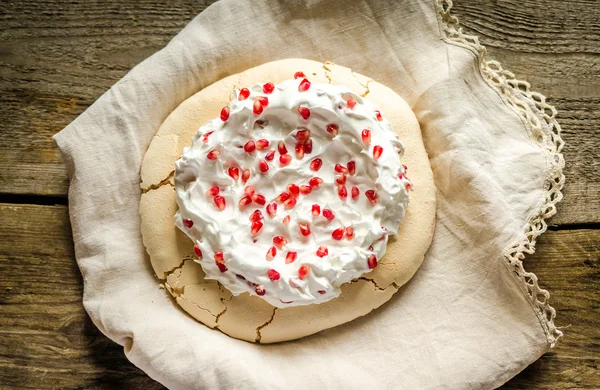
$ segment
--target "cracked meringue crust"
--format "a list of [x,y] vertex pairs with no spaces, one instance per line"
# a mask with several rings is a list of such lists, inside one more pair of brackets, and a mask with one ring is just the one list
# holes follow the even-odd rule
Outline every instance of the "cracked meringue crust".
[[[142,163],[141,176],[142,196],[140,206],[143,240],[157,277],[163,281],[167,290],[182,308],[199,321],[233,337],[253,342],[269,343],[300,338],[344,323],[366,314],[389,300],[396,291],[412,277],[421,264],[432,239],[436,204],[433,177],[417,120],[405,101],[390,89],[349,69],[330,63],[321,63],[300,59],[289,59],[268,63],[221,80],[205,88],[185,101],[166,119],[151,143]],[[177,207],[173,178],[175,162],[185,147],[191,145],[192,137],[203,124],[215,118],[232,97],[232,90],[267,82],[279,83],[292,77],[296,71],[302,71],[311,82],[343,85],[374,103],[391,123],[406,148],[402,161],[409,167],[408,176],[415,188],[410,195],[410,203],[396,239],[390,239],[385,256],[378,263],[377,268],[342,286],[340,296],[325,303],[281,308],[276,308],[260,298],[245,293],[235,296],[215,280],[207,280],[201,266],[195,262],[193,243],[172,223]]]

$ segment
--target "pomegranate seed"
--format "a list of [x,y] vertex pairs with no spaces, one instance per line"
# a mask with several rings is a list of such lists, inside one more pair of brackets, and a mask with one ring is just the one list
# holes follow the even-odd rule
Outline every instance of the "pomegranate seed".
[[404,170],[405,174],[407,171],[407,166],[403,164],[402,166]]
[[242,181],[244,184],[247,183],[247,182],[250,177],[250,170],[248,169],[244,169],[242,172]]
[[305,151],[304,152],[304,147],[302,144],[298,144],[297,146],[296,144],[295,150],[296,156],[298,159],[302,159],[304,157]]
[[383,119],[383,118],[379,110],[375,110],[374,112],[376,117],[378,121],[382,121]]
[[304,73],[300,71],[299,71],[294,74],[294,79],[303,78],[305,78],[306,77]]
[[325,290],[324,290],[318,290],[318,293],[322,295],[327,293],[326,292]]
[[410,191],[412,189],[412,185],[411,183],[407,183],[405,187],[407,191]]
[[282,166],[286,166],[291,162],[292,158],[290,155],[286,154],[283,154],[279,156],[279,161]]
[[373,252],[374,250],[373,246],[371,244],[368,248],[369,251]]
[[298,89],[298,91],[303,92],[309,89],[311,84],[311,82],[305,78],[300,82]]
[[354,186],[351,189],[351,195],[353,199],[357,199],[360,193],[360,191],[358,187]]
[[294,262],[297,258],[297,252],[288,252],[286,256],[286,258],[285,263],[288,264]]
[[398,177],[400,180],[404,179],[404,177],[403,173],[399,173],[398,176]]
[[208,137],[214,132],[212,131],[209,132],[203,135],[203,139],[202,142],[204,143],[208,143]]
[[366,196],[371,203],[374,204],[377,202],[378,196],[377,192],[374,190],[367,190],[365,193]]
[[363,129],[361,133],[361,135],[362,139],[365,144],[369,144],[371,141],[371,131],[368,129]]
[[251,185],[244,187],[244,193],[249,196],[251,196],[255,194],[255,187]]
[[226,205],[226,202],[224,197],[220,196],[216,196],[214,199],[214,203],[217,208],[217,209],[221,211],[225,209]]
[[335,229],[332,233],[332,238],[336,240],[341,240],[344,234],[344,229],[342,226],[341,228]]
[[252,222],[263,220],[263,216],[260,210],[256,210],[250,215],[249,220]]
[[338,135],[339,130],[339,126],[337,124],[331,123],[326,126],[327,133],[328,132],[334,136],[334,137]]
[[215,160],[218,159],[219,155],[220,155],[220,151],[216,149],[212,149],[212,150],[208,152],[207,157],[207,159],[211,160]]
[[256,235],[262,228],[263,227],[263,223],[259,221],[255,221],[257,222],[253,222],[251,226],[251,233],[252,235]]
[[335,216],[332,210],[328,209],[324,209],[323,211],[323,215],[326,219],[330,221],[334,219],[335,217]]
[[344,174],[340,175],[337,175],[335,180],[337,184],[342,185],[344,185],[346,182],[346,175],[342,175]]
[[287,152],[288,152],[285,144],[284,141],[279,141],[278,144],[278,150],[281,155],[287,154]]
[[268,98],[266,97],[257,97],[256,100],[257,101],[259,102],[261,106],[265,107],[268,106],[269,102]]
[[218,195],[220,190],[218,186],[213,186],[208,190],[206,191],[206,195],[209,196],[214,196]]
[[273,246],[267,250],[266,257],[267,260],[271,260],[275,257],[277,253],[277,249]]
[[369,269],[373,269],[378,265],[377,260],[375,255],[369,255],[367,259],[367,264]]
[[310,135],[311,135],[310,130],[306,129],[301,129],[297,131],[295,135],[298,141],[299,141],[302,143],[303,143],[309,139]]
[[247,88],[242,88],[239,93],[238,98],[239,102],[240,101],[247,99],[250,95],[250,90]]
[[304,195],[310,194],[312,192],[312,188],[310,186],[306,185],[302,185],[301,187],[300,185],[300,192]]
[[347,106],[351,109],[353,109],[357,103],[357,101],[353,99],[348,99],[346,103],[347,103]]
[[227,271],[228,270],[226,266],[224,265],[226,264],[219,263],[217,262],[216,264],[219,269],[222,273]]
[[312,139],[308,139],[304,145],[304,150],[306,154],[310,154],[312,153],[313,145]]
[[319,247],[316,252],[316,255],[321,258],[328,255],[328,248],[325,246],[319,246]]
[[313,204],[312,207],[312,213],[314,217],[319,216],[320,212],[320,206],[317,204]]
[[258,100],[255,100],[253,104],[253,114],[256,115],[260,115],[264,110],[264,108]]
[[296,197],[298,196],[300,191],[298,186],[296,184],[290,183],[292,184],[288,184],[288,185],[286,188],[289,194],[290,193],[292,196]]
[[324,181],[320,178],[318,177],[314,177],[309,180],[309,185],[314,189],[320,187],[320,186],[323,182]]
[[202,258],[203,256],[201,249],[196,245],[194,245],[194,251],[196,255],[198,258]]
[[275,150],[272,150],[265,155],[265,159],[268,161],[272,161],[274,158],[275,154]]
[[264,160],[260,160],[258,164],[258,166],[259,170],[263,173],[265,173],[269,170],[269,166],[267,162]]
[[338,194],[341,199],[343,199],[347,198],[348,194],[346,187],[342,185],[339,185],[338,188]]
[[222,251],[218,251],[214,253],[214,258],[217,263],[225,264],[224,263],[224,256]]
[[258,150],[262,150],[268,148],[270,144],[270,143],[268,140],[264,139],[260,139],[256,141],[256,147]]
[[230,167],[228,170],[228,172],[229,176],[233,178],[233,180],[237,180],[239,177],[239,169],[236,167]]
[[246,206],[252,202],[252,201],[251,197],[247,196],[245,196],[240,199],[239,204],[240,209],[242,209],[246,207]]
[[248,140],[244,146],[244,150],[248,153],[253,153],[256,148],[255,142],[253,140]]
[[287,240],[282,236],[276,236],[273,238],[273,242],[276,248],[277,247],[278,249],[282,249],[283,246],[287,244]]
[[298,225],[300,231],[303,236],[308,236],[311,234],[311,230],[309,224],[304,222],[300,222]]
[[293,197],[289,197],[285,202],[284,200],[284,205],[286,209],[288,209],[292,208],[296,205],[297,201],[295,197],[291,196]]
[[347,174],[348,173],[348,169],[342,165],[338,163],[337,163],[334,168],[335,171],[339,173]]
[[276,281],[280,279],[280,273],[277,271],[273,269],[269,269],[267,272],[267,275],[271,281]]
[[258,194],[256,194],[252,196],[252,201],[253,201],[261,206],[264,206],[266,203],[266,199],[264,195]]
[[298,275],[301,280],[305,279],[310,271],[310,266],[305,264],[300,267],[298,271]]
[[282,203],[288,199],[290,198],[290,194],[286,192],[283,192],[275,199],[277,203]]
[[314,171],[318,171],[322,166],[322,159],[318,158],[313,159],[310,164],[310,169]]
[[283,224],[288,225],[290,221],[290,217],[288,214],[282,221]]
[[346,237],[351,238],[354,236],[354,230],[352,226],[349,226],[345,228],[345,233]]
[[383,151],[383,149],[381,146],[377,145],[373,147],[373,156],[375,160],[379,159]]
[[265,84],[264,83],[262,90],[263,88],[263,92],[267,94],[271,94],[274,90],[275,87],[273,83],[269,82]]
[[266,208],[267,214],[272,217],[273,217],[276,215],[277,209],[277,204],[275,203],[270,203]]
[[347,165],[348,171],[350,175],[355,175],[356,171],[356,162],[354,161],[349,161]]
[[224,123],[229,118],[230,114],[230,109],[228,106],[224,106],[226,107],[223,107],[220,113],[220,118]]
[[255,293],[259,296],[264,296],[266,293],[266,289],[265,291],[264,287],[259,285],[255,287]]

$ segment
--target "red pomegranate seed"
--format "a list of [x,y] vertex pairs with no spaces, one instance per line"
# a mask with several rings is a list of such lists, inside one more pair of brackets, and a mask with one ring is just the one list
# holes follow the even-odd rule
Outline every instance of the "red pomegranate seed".
[[376,191],[374,190],[367,190],[365,193],[366,196],[371,203],[374,204],[376,203],[378,199],[378,195]]
[[300,192],[304,195],[310,194],[312,192],[312,188],[310,186],[306,185],[302,185],[301,187],[300,185]]
[[286,188],[289,194],[290,194],[295,197],[297,197],[298,196],[300,191],[298,186],[296,184],[292,183],[290,184],[288,184],[288,186]]
[[298,89],[298,91],[303,92],[309,89],[311,84],[311,82],[305,78],[300,82]]
[[347,174],[348,173],[348,169],[342,165],[338,163],[337,163],[334,168],[335,171],[339,173]]
[[295,135],[298,141],[300,141],[300,143],[304,143],[305,142],[309,139],[311,134],[310,130],[306,129],[301,129],[297,131]]
[[326,219],[330,221],[334,219],[335,217],[335,216],[332,210],[328,209],[324,209],[323,211],[323,215]]
[[383,151],[383,149],[381,146],[377,145],[373,147],[373,156],[375,160],[379,159]]
[[344,234],[344,229],[342,226],[341,228],[335,229],[332,233],[332,238],[336,240],[341,240]]
[[298,159],[302,159],[304,157],[305,151],[304,152],[304,147],[302,144],[298,144],[297,146],[296,144],[295,150],[296,156]]
[[291,162],[292,158],[290,155],[286,154],[282,154],[279,158],[279,161],[282,166],[287,166]]
[[348,194],[346,187],[342,185],[338,185],[338,194],[341,199],[343,199],[347,198]]
[[305,78],[306,77],[304,73],[300,71],[299,71],[294,74],[294,79],[303,78]]
[[322,166],[322,159],[318,158],[316,158],[312,160],[310,164],[310,169],[314,171],[318,171]]
[[224,262],[224,256],[222,251],[218,251],[214,253],[214,258],[217,263],[219,263],[223,264]]
[[208,143],[208,137],[214,132],[212,131],[209,132],[203,135],[203,139],[202,142],[204,143]]
[[294,262],[297,258],[297,252],[288,252],[286,256],[286,258],[285,263],[288,264]]
[[228,106],[224,106],[226,107],[223,107],[220,113],[220,118],[224,123],[229,118],[230,114],[230,109]]
[[257,97],[256,100],[264,107],[268,106],[269,102],[269,101],[267,97]]
[[240,209],[242,209],[246,207],[246,206],[252,202],[252,201],[251,197],[247,196],[245,196],[240,199],[239,204]]
[[228,173],[231,178],[233,178],[233,180],[237,180],[239,177],[239,169],[236,167],[231,167],[228,169]]
[[217,208],[217,209],[221,211],[225,209],[226,205],[226,202],[224,197],[220,196],[215,196],[214,201],[214,203]]
[[247,99],[250,95],[250,90],[247,88],[242,88],[239,93],[238,98],[239,102],[240,101]]
[[218,186],[213,186],[208,190],[206,191],[206,195],[209,196],[215,196],[219,194],[220,190]]
[[299,266],[298,275],[301,280],[305,279],[308,275],[310,271],[310,266],[305,264],[300,267]]
[[290,198],[290,194],[286,192],[283,192],[275,199],[277,203],[282,203],[288,199]]
[[374,250],[373,246],[371,244],[368,248],[369,251],[373,252]]
[[196,245],[194,245],[194,251],[196,255],[198,258],[202,258],[203,256],[201,249]]
[[264,110],[264,106],[257,100],[255,100],[253,104],[253,114],[256,115],[261,115]]
[[269,94],[271,94],[274,90],[275,87],[273,83],[271,82],[267,82],[269,83],[264,84],[262,88],[264,93]]
[[316,255],[321,258],[328,255],[328,248],[325,246],[319,246],[316,252]]
[[283,224],[288,225],[290,221],[290,217],[288,214],[282,221]]
[[407,191],[413,190],[412,189],[412,183],[407,183],[405,187]]
[[244,193],[249,196],[251,196],[255,194],[255,187],[251,185],[244,187]]
[[334,136],[334,137],[338,135],[339,130],[339,126],[337,124],[331,123],[326,126],[327,133],[328,132]]
[[260,139],[256,141],[256,147],[258,150],[262,150],[268,148],[270,144],[270,143],[268,140],[264,139]]
[[282,249],[283,246],[287,244],[287,240],[282,236],[276,236],[273,238],[273,242],[276,248],[277,247],[278,249]]
[[266,210],[267,214],[271,217],[273,217],[276,215],[277,209],[277,205],[276,203],[272,203],[268,205],[267,204]]
[[402,166],[404,170],[405,174],[407,171],[407,166],[403,164]]
[[351,189],[351,195],[353,199],[357,199],[360,193],[360,191],[358,187],[354,186]]
[[318,290],[318,293],[322,295],[327,293],[326,292],[325,290],[324,290]]
[[403,173],[399,173],[398,176],[398,177],[400,180],[404,179],[404,177]]
[[313,204],[312,207],[312,213],[315,217],[320,215],[320,206],[317,204]]
[[193,225],[193,221],[190,219],[185,219],[184,218],[183,223],[186,228],[191,228]]
[[207,159],[211,160],[215,160],[218,159],[219,155],[220,155],[220,151],[216,149],[212,149],[212,150],[208,152],[207,157]]
[[375,110],[374,112],[376,117],[378,121],[382,121],[383,119],[383,118],[379,110]]
[[323,182],[324,181],[320,178],[318,177],[314,177],[310,179],[309,182],[310,187],[314,189],[320,187],[320,186]]
[[259,285],[255,287],[255,293],[259,296],[264,296],[266,293],[266,289],[265,291],[264,287]]
[[273,246],[267,250],[266,257],[267,260],[271,260],[275,257],[277,253],[277,249]]
[[262,228],[263,227],[263,223],[260,221],[255,221],[257,222],[253,222],[251,226],[251,233],[252,235],[256,235]]
[[256,210],[250,215],[249,220],[252,222],[259,221],[263,219],[263,216],[260,210]]
[[272,161],[274,158],[275,154],[275,150],[272,150],[265,155],[265,159],[268,161]]
[[217,262],[216,264],[219,269],[222,273],[227,271],[228,270],[226,266],[225,265],[225,264]]
[[252,196],[252,201],[262,206],[264,206],[266,203],[266,199],[264,195],[258,194],[256,194]]
[[242,181],[244,184],[247,183],[247,182],[250,177],[250,170],[248,169],[244,169],[242,172]]
[[259,170],[263,173],[265,173],[269,170],[269,166],[267,162],[264,160],[260,160],[258,164],[258,166]]
[[356,162],[354,161],[349,161],[347,165],[348,171],[350,175],[355,175],[356,171]]
[[361,135],[362,139],[365,144],[369,144],[371,141],[371,131],[368,129],[363,129],[361,133]]
[[276,281],[280,279],[280,273],[277,271],[273,269],[269,269],[267,272],[267,275],[271,281]]
[[344,185],[346,182],[346,175],[342,175],[344,174],[340,175],[337,175],[335,180],[337,184],[342,185]]
[[252,140],[250,140],[246,142],[244,146],[244,150],[248,153],[251,153],[255,151],[256,147],[255,142]]
[[297,201],[295,197],[291,196],[286,200],[284,201],[284,205],[286,209],[288,209],[292,208],[296,205]]
[[308,236],[311,234],[311,230],[309,224],[305,222],[301,222],[298,224],[300,232],[304,236]]
[[313,149],[313,144],[312,139],[308,139],[304,145],[304,150],[306,154],[311,154]]
[[354,230],[352,226],[349,226],[345,228],[345,233],[346,237],[351,238],[354,236]]
[[353,109],[357,103],[357,101],[353,99],[348,99],[346,103],[347,103],[347,106],[351,109]]
[[378,263],[375,255],[369,255],[367,259],[367,264],[369,269],[373,269],[378,266],[377,265]]
[[310,116],[311,113],[309,108],[303,106],[299,106],[297,110],[303,119],[307,120]]
[[287,154],[287,152],[288,152],[284,141],[279,141],[278,144],[278,150],[281,155]]

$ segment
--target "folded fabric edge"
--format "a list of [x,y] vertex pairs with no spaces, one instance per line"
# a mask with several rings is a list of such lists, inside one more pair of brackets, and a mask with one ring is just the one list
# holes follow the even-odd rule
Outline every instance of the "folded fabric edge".
[[554,324],[556,312],[549,302],[550,295],[548,291],[539,287],[537,275],[525,270],[523,264],[524,254],[533,254],[537,238],[548,229],[546,220],[556,213],[556,205],[563,199],[562,190],[565,180],[563,170],[565,162],[561,151],[564,145],[561,135],[561,129],[556,119],[556,108],[546,103],[544,95],[531,91],[529,83],[516,79],[513,73],[502,68],[499,62],[486,59],[486,48],[480,44],[477,36],[465,34],[460,26],[458,18],[451,14],[452,0],[435,0],[439,26],[442,38],[446,43],[461,47],[473,52],[479,64],[480,75],[486,82],[520,118],[532,137],[532,141],[541,147],[546,154],[547,166],[544,195],[535,211],[529,216],[521,236],[502,251],[502,257],[522,290],[527,297],[546,335],[550,348],[556,347],[563,334]]

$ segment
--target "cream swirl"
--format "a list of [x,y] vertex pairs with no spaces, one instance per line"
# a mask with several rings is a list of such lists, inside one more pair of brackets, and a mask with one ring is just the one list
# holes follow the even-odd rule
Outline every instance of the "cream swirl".
[[261,297],[277,308],[325,302],[338,296],[342,285],[373,269],[385,252],[389,233],[396,234],[408,203],[408,191],[411,185],[401,160],[404,149],[389,123],[372,103],[342,86],[312,83],[300,77],[275,85],[269,83],[235,91],[234,101],[222,109],[221,116],[203,125],[194,136],[192,144],[176,162],[175,185],[179,210],[174,218],[177,226],[194,241],[196,255],[208,279],[217,280],[235,295],[245,292]]

